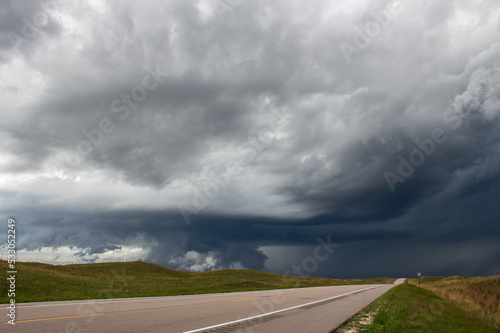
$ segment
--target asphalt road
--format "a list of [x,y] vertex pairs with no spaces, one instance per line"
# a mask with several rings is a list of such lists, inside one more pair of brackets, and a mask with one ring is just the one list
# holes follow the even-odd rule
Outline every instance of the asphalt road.
[[[17,304],[16,309],[16,325],[4,324],[8,319],[6,306],[2,305],[0,312],[3,319],[0,325],[0,332],[62,332],[66,333],[93,332],[211,332],[274,332],[301,333],[330,332],[391,288],[394,285],[357,285],[355,286],[339,286],[214,294],[161,297],[109,299],[103,300],[51,302]],[[401,283],[405,279],[400,279],[395,283]]]

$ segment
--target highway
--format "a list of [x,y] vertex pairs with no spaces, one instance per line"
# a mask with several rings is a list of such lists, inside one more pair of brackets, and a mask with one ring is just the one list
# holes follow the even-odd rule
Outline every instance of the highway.
[[[96,300],[29,303],[16,304],[16,326],[7,324],[7,305],[2,305],[0,313],[3,319],[0,325],[0,332],[60,332],[69,333],[92,332],[165,332],[171,333],[220,332],[274,332],[301,333],[330,332],[391,288],[393,284],[337,286],[212,294],[160,297],[126,298]],[[403,283],[404,279],[398,279],[395,284]]]

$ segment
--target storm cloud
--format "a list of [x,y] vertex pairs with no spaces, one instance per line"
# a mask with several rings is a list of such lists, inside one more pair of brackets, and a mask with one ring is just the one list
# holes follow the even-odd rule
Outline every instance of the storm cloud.
[[126,257],[126,249],[141,249],[138,258],[174,268],[197,270],[247,268],[282,273],[313,255],[315,247],[327,238],[340,246],[308,274],[334,277],[430,274],[495,274],[500,270],[498,208],[500,185],[500,11],[495,1],[446,1],[411,3],[399,1],[358,1],[349,3],[282,1],[169,0],[140,3],[132,1],[8,1],[0,4],[0,94],[2,102],[0,125],[0,196],[3,220],[13,216],[18,221],[19,247],[25,255],[49,248],[56,254],[51,262],[62,262],[58,249],[71,248],[73,261],[101,261],[108,252]]

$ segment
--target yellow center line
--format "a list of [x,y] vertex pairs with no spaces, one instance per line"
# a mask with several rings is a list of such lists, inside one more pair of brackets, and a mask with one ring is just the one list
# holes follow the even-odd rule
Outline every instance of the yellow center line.
[[233,301],[238,301],[251,300],[256,298],[244,298],[246,299],[242,299],[232,300]]
[[[15,321],[16,325],[18,323],[30,322],[39,321],[54,320],[59,319],[74,318],[78,317],[95,316],[102,315],[105,313],[97,313],[99,314],[94,314],[78,315],[70,316],[58,317],[48,318],[36,319],[19,321]],[[3,323],[6,324],[10,324],[7,322]]]

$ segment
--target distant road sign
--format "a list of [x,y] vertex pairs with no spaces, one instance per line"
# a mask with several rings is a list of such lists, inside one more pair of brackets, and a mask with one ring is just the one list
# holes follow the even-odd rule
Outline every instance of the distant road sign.
[[421,275],[420,271],[419,273],[418,271],[417,276],[420,277]]

